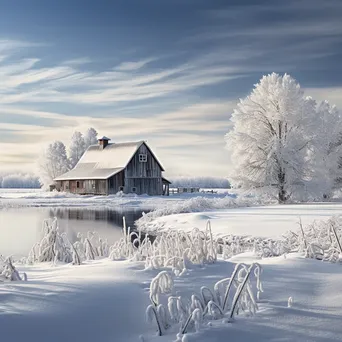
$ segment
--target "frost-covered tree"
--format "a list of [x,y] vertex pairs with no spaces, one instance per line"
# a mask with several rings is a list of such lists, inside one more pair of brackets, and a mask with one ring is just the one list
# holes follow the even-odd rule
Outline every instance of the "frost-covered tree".
[[40,173],[40,177],[41,181],[45,187],[53,183],[53,179],[68,171],[68,160],[66,152],[66,148],[63,142],[59,141],[54,141],[56,142],[50,144],[47,149],[41,156],[38,162],[39,171]]
[[233,183],[248,191],[255,190],[272,194],[278,199],[279,203],[284,203],[292,197],[306,190],[306,183],[310,178],[310,170],[307,160],[308,146],[312,140],[312,131],[311,127],[315,113],[315,102],[310,98],[305,97],[299,85],[293,78],[286,74],[283,76],[273,73],[263,77],[255,87],[250,95],[240,100],[232,115],[233,128],[226,136],[227,147],[232,153],[232,160],[234,167],[231,177]]
[[329,197],[337,184],[342,178],[342,170],[340,166],[342,154],[342,120],[341,115],[335,106],[331,106],[327,101],[323,101],[317,105],[315,119],[315,124],[312,126],[314,130],[313,134],[315,138],[313,140],[311,146],[310,156],[313,172],[311,188],[315,189],[319,194],[325,198]]
[[85,144],[85,148],[86,150],[89,146],[97,144],[98,137],[97,139],[98,134],[96,130],[92,127],[90,128],[89,128],[85,134],[84,138]]
[[69,150],[69,162],[70,168],[74,168],[77,163],[80,159],[84,153],[86,148],[85,143],[85,141],[83,136],[81,132],[75,131],[71,139],[71,144]]

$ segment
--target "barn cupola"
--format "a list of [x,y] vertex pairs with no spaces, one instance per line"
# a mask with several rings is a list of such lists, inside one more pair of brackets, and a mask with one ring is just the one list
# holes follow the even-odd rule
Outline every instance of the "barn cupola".
[[103,137],[98,139],[99,145],[100,148],[103,149],[106,147],[111,139],[106,137],[107,136],[103,136]]

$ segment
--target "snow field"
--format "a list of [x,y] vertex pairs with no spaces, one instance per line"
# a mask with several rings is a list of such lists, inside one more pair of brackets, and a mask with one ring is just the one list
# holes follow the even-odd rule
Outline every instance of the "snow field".
[[[210,219],[212,226],[212,232],[215,237],[221,237],[229,235],[241,236],[266,237],[278,238],[284,233],[290,230],[298,230],[300,219],[304,226],[310,224],[315,220],[326,220],[333,216],[341,215],[342,211],[342,203],[335,203],[318,203],[283,205],[271,205],[256,207],[233,207],[225,209],[215,210],[203,210],[199,212],[176,213],[165,216],[159,216],[150,220],[141,219],[137,221],[138,227],[144,231],[148,231],[152,233],[174,230],[191,231],[194,227],[199,228],[204,227],[206,222]],[[154,211],[145,216],[153,216]]]
[[[169,342],[176,340],[177,331],[171,329],[162,337],[157,336],[157,327],[145,322],[145,311],[150,302],[149,298],[150,282],[161,271],[151,269],[145,270],[143,262],[117,261],[103,260],[89,261],[80,266],[45,263],[28,266],[20,266],[20,271],[28,274],[29,281],[4,283],[0,287],[0,320],[2,328],[2,336],[6,336],[6,341],[13,342],[25,340],[58,342],[62,341],[137,342],[141,334],[146,342],[164,341]],[[339,319],[342,315],[340,285],[340,265],[326,263],[304,258],[298,254],[291,254],[286,256],[257,260],[263,267],[262,279],[264,291],[260,296],[259,311],[252,318],[240,314],[233,324],[221,319],[204,321],[197,333],[193,328],[186,334],[188,341],[205,342],[211,341],[216,342],[223,341],[228,338],[236,342],[256,341],[339,341],[342,330]],[[249,253],[233,257],[230,261],[218,260],[215,264],[199,266],[194,266],[179,277],[174,277],[174,295],[190,298],[192,294],[199,293],[202,286],[213,289],[213,285],[219,280],[229,277],[238,262],[252,263],[256,257]],[[293,298],[292,308],[287,308],[289,296]]]
[[21,271],[25,270],[29,280],[25,282],[14,282],[2,284],[0,288],[0,320],[2,328],[2,336],[6,336],[6,341],[17,342],[24,340],[42,342],[49,341],[53,342],[90,341],[108,342],[119,341],[137,341],[140,334],[148,330],[144,318],[145,308],[148,303],[148,296],[144,294],[142,281],[148,282],[148,278],[139,271],[140,265],[127,262],[114,262],[107,260],[100,260],[87,263],[81,266],[61,265],[54,266],[49,263],[18,267]]
[[[60,260],[76,262],[73,250],[66,240],[55,239],[50,229],[44,237],[43,248],[36,248],[36,258],[43,254],[45,262],[29,265],[15,264],[20,274],[27,273],[28,281],[8,282],[0,283],[0,322],[6,341],[76,341],[143,341],[148,342],[163,341],[167,342],[176,341],[180,322],[174,322],[159,338],[155,321],[150,325],[145,320],[145,312],[150,303],[151,279],[155,279],[162,270],[173,276],[166,293],[160,293],[160,302],[165,304],[166,296],[181,297],[191,300],[194,294],[200,295],[203,285],[214,292],[214,284],[231,276],[236,264],[242,262],[249,265],[256,261],[263,266],[262,281],[264,290],[257,305],[259,309],[253,317],[248,314],[239,315],[233,323],[229,323],[229,310],[224,317],[205,317],[202,322],[197,310],[184,336],[179,336],[178,341],[215,342],[229,339],[233,341],[338,341],[342,332],[339,322],[342,312],[342,296],[340,292],[340,265],[306,258],[303,257],[320,258],[320,248],[331,252],[325,260],[339,261],[341,252],[331,230],[328,235],[327,223],[308,226],[315,219],[325,218],[339,212],[342,207],[339,203],[320,204],[234,208],[204,212],[201,205],[196,206],[199,212],[158,217],[148,223],[157,228],[156,221],[175,219],[179,220],[173,228],[183,227],[188,233],[165,226],[158,232],[164,231],[152,245],[147,238],[138,244],[134,240],[140,240],[139,233],[131,233],[127,228],[121,241],[113,246],[104,246],[96,235],[80,237],[80,244],[77,250],[81,259],[81,265],[62,264]],[[225,235],[242,237],[246,235],[256,236],[255,232],[261,232],[260,247],[270,236],[276,238],[290,229],[298,236],[292,236],[290,247],[300,251],[270,258],[260,258],[268,249],[255,249],[252,243],[244,250],[238,240],[237,249],[224,254],[227,260],[217,255],[219,248],[216,238]],[[229,228],[234,224],[234,215],[245,221],[235,233]],[[205,201],[189,199],[185,206],[187,210]],[[298,233],[300,216],[304,226],[304,238]],[[196,225],[183,220],[184,216],[198,218]],[[94,259],[86,237],[97,252]],[[207,219],[211,219],[211,229],[205,230]],[[215,304],[211,304],[211,314],[216,314]],[[336,233],[341,237],[340,222]],[[220,214],[224,218],[219,225]],[[58,254],[59,249],[65,254]]]
[[[17,265],[17,269],[28,276],[28,282],[6,282],[0,285],[0,320],[3,334],[9,342],[22,340],[43,341],[101,341],[140,341],[158,341],[175,341],[183,318],[173,317],[175,323],[163,331],[164,336],[158,337],[156,324],[149,325],[145,321],[145,312],[150,303],[150,296],[158,303],[167,295],[191,299],[194,315],[184,336],[179,336],[178,341],[222,341],[228,337],[234,341],[279,341],[280,336],[282,341],[337,341],[342,331],[338,321],[342,312],[340,288],[340,265],[304,258],[305,253],[292,253],[276,257],[264,259],[252,252],[237,254],[226,261],[219,258],[215,263],[215,248],[211,247],[212,240],[209,226],[206,233],[196,230],[190,235],[195,243],[194,249],[189,251],[189,243],[181,244],[186,237],[180,232],[165,233],[169,238],[159,240],[159,247],[153,249],[150,245],[134,247],[134,241],[127,239],[132,236],[127,229],[119,248],[127,254],[119,254],[119,258],[130,258],[130,261],[113,261],[107,258],[94,260],[82,260],[82,265],[63,264],[56,260],[30,265]],[[222,317],[214,304],[210,304],[209,315],[202,320],[199,315],[200,309],[193,298],[194,293],[200,296],[203,286],[216,294],[214,283],[230,277],[237,263],[251,264],[256,261],[263,266],[262,281],[264,290],[257,305],[259,310],[254,316],[247,314],[239,315],[233,323],[229,323],[229,314]],[[326,233],[326,224],[304,229],[307,243],[311,243],[309,232],[320,230]],[[155,281],[160,271],[169,274],[167,279]],[[320,240],[327,241],[327,235],[322,233]],[[202,245],[198,238],[202,236],[206,236]],[[186,250],[189,256],[195,255],[191,259],[183,255]],[[287,307],[291,296],[293,305]],[[222,305],[222,297],[217,301]]]
[[[155,322],[158,328],[158,335],[162,336],[175,325],[179,327],[175,330],[178,331],[178,340],[181,340],[186,333],[192,329],[199,333],[202,323],[225,318],[231,323],[235,321],[235,317],[241,312],[247,313],[249,315],[254,315],[258,309],[258,305],[256,299],[260,300],[260,293],[263,292],[261,280],[261,274],[262,270],[259,264],[255,263],[249,266],[239,262],[235,267],[233,272],[229,278],[225,278],[215,283],[212,289],[206,286],[202,286],[199,293],[192,294],[191,298],[187,298],[171,295],[167,297],[164,304],[161,302],[160,297],[164,294],[172,293],[174,285],[172,274],[166,271],[162,271],[151,281],[150,290],[150,297],[151,303],[146,310],[146,315],[150,324]],[[256,279],[256,284],[254,290],[252,283],[253,275]]]

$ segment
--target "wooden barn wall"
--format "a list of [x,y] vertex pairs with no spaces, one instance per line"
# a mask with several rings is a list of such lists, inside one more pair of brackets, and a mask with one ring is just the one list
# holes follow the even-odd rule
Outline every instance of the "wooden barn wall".
[[[60,184],[60,190],[62,191],[80,194],[95,194],[104,195],[108,193],[107,182],[107,180],[70,180],[68,181],[61,181]],[[78,188],[77,185],[77,181],[78,183]]]
[[[125,185],[124,192],[129,193],[133,192],[133,188],[135,188],[135,193],[139,194],[158,195],[162,195],[163,190],[162,185],[162,172],[161,168],[158,163],[145,144],[142,144],[127,166],[125,170]],[[147,162],[139,162],[139,154],[147,154]]]
[[119,191],[121,186],[124,186],[124,172],[122,171],[108,179],[108,194],[115,194]]
[[162,195],[163,191],[162,184],[162,179],[160,178],[127,178],[125,184],[125,192],[127,193],[131,193],[133,192],[133,188],[136,188],[135,193],[139,194],[158,195]]
[[[142,144],[139,149],[134,156],[127,166],[125,171],[125,178],[133,178],[148,177],[157,178],[162,177],[162,172],[160,167],[156,160],[150,152],[146,145]],[[147,154],[147,162],[139,162],[139,154]]]

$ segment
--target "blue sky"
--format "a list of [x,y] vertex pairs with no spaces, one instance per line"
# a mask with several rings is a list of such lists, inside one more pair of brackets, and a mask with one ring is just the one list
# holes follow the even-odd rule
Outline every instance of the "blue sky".
[[102,135],[110,136],[113,141],[147,140],[160,158],[169,175],[203,175],[226,176],[230,168],[229,156],[225,148],[224,135],[231,127],[229,119],[238,99],[247,95],[263,74],[272,72],[289,73],[306,89],[306,93],[318,99],[326,99],[342,108],[342,0],[264,1],[141,0],[111,1],[63,1],[24,0],[0,1],[0,170],[35,170],[37,157],[49,142],[59,139],[68,144],[74,130],[84,131],[91,125]]

